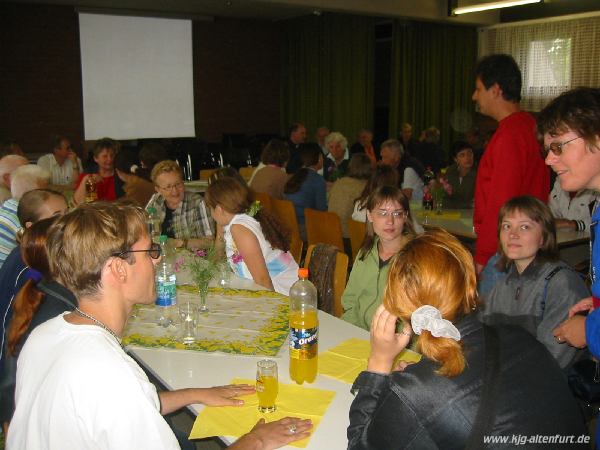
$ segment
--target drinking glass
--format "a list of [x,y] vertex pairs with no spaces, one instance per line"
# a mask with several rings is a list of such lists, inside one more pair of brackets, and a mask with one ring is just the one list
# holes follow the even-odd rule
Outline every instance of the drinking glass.
[[278,371],[276,361],[265,359],[257,362],[256,391],[259,402],[258,410],[263,413],[268,413],[276,411],[276,403],[275,403],[278,393]]
[[180,329],[181,339],[184,344],[189,345],[194,343],[196,339],[196,330],[198,322],[198,306],[188,301],[182,303],[179,305],[180,323]]

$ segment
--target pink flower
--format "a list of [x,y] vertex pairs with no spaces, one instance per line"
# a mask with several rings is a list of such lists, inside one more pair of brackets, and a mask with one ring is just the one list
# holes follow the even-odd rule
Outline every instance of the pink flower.
[[185,260],[183,256],[181,256],[175,261],[173,266],[175,271],[175,272],[179,272],[182,268],[184,266]]
[[243,257],[238,253],[237,252],[233,254],[231,258],[233,263],[236,264],[240,263],[243,261]]
[[199,257],[205,257],[206,255],[206,251],[201,249],[195,252],[195,255]]

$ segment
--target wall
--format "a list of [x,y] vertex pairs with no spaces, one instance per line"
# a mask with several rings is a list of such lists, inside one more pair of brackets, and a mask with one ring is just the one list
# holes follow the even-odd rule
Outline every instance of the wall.
[[[78,149],[83,137],[83,122],[78,21],[74,7],[0,3],[0,139],[12,138],[20,142],[26,152],[47,152],[51,136],[58,133],[67,135]],[[257,133],[279,133],[279,28],[270,22],[247,20],[218,20],[214,22],[194,22],[194,81],[197,136],[211,142],[220,141],[222,132]]]

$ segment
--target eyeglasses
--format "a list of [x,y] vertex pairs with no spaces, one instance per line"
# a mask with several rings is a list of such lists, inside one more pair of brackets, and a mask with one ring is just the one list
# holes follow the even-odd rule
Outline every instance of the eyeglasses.
[[171,190],[175,189],[179,189],[183,187],[183,183],[184,182],[180,181],[179,182],[162,187],[159,186],[159,190],[160,189],[167,192],[173,191]]
[[403,210],[390,211],[386,210],[379,210],[375,211],[375,213],[378,217],[383,218],[385,218],[389,216],[393,217],[395,219],[402,218],[406,218],[407,214],[407,212]]
[[114,253],[110,256],[118,257],[124,259],[127,254],[132,253],[141,252],[145,252],[149,253],[149,254],[152,259],[156,259],[160,258],[161,254],[161,246],[157,243],[151,243],[150,249],[138,250],[129,250],[121,252]]
[[563,146],[571,142],[580,138],[581,138],[581,136],[577,136],[577,137],[571,139],[567,141],[561,143],[557,142],[553,142],[551,143],[546,147],[544,147],[542,152],[544,158],[547,156],[550,151],[556,156],[560,156],[562,154],[563,150]]

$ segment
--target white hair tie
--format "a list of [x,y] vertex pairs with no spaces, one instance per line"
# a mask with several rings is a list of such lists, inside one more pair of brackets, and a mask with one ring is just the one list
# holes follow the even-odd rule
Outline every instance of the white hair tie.
[[458,341],[461,339],[461,335],[458,329],[450,321],[443,319],[440,311],[436,308],[430,305],[423,305],[414,311],[411,316],[411,325],[415,334],[420,335],[423,329],[424,330],[430,331],[433,336],[438,337],[450,338]]

